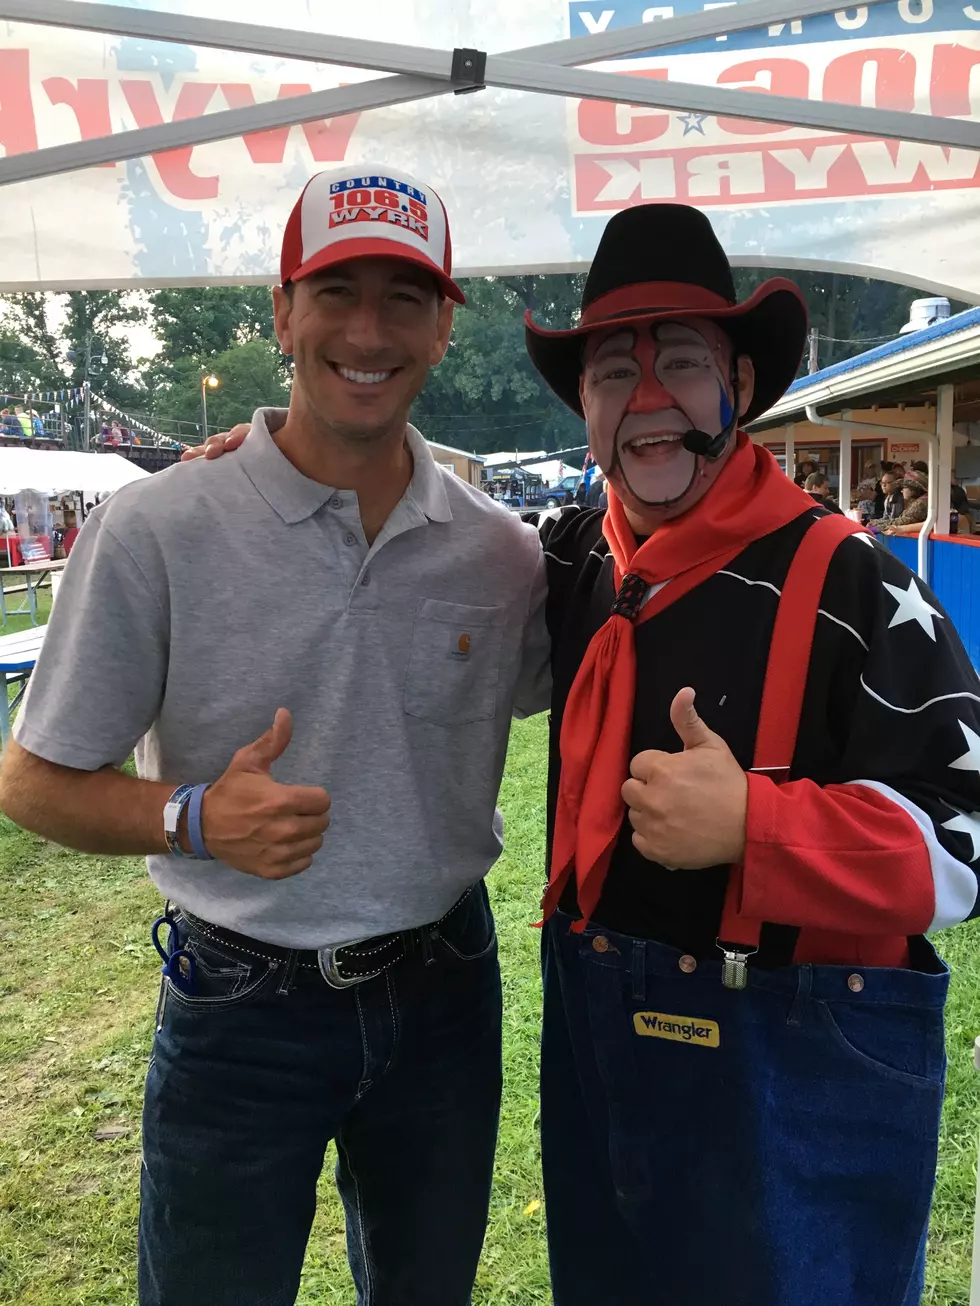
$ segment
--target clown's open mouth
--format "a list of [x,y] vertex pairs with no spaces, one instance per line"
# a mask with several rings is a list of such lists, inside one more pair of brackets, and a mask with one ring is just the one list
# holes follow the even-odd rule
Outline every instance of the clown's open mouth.
[[667,461],[673,457],[682,445],[683,434],[679,432],[662,432],[639,435],[625,441],[622,447],[624,453],[628,453],[645,462]]

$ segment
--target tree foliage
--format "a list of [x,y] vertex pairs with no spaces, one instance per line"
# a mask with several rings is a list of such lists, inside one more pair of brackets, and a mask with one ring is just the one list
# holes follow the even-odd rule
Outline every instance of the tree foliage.
[[452,342],[444,362],[433,371],[415,409],[416,419],[431,439],[483,453],[504,449],[533,450],[576,446],[584,441],[583,423],[559,402],[534,369],[525,349],[523,319],[527,309],[544,325],[568,325],[577,317],[584,277],[574,276],[530,276],[468,279],[461,284],[468,302],[455,313]]
[[231,347],[205,360],[197,357],[185,357],[172,364],[158,363],[147,374],[151,392],[151,418],[202,425],[201,376],[213,373],[220,383],[216,389],[206,388],[208,431],[226,430],[238,422],[250,421],[256,408],[264,406],[287,406],[289,401],[287,378],[278,346],[260,336]]
[[160,357],[164,363],[175,364],[190,358],[201,361],[211,359],[253,339],[274,340],[271,295],[268,286],[250,287],[215,287],[204,290],[193,288],[171,288],[155,291],[150,296],[150,323],[162,346]]
[[[92,338],[92,388],[131,415],[168,432],[178,420],[189,437],[201,421],[201,376],[214,372],[222,384],[207,396],[209,429],[219,429],[249,418],[256,406],[288,404],[290,367],[275,341],[270,290],[264,286],[163,289],[145,296],[129,292],[73,292],[59,297],[33,293],[5,296],[0,334],[0,385],[13,394],[57,389],[83,380],[86,342]],[[523,319],[528,309],[543,326],[562,327],[576,323],[585,279],[581,274],[470,278],[462,284],[468,303],[456,310],[452,340],[444,362],[433,371],[414,408],[414,419],[430,439],[482,453],[511,449],[552,451],[584,444],[584,424],[560,403],[532,367],[525,348]],[[802,287],[819,340],[819,367],[843,359],[898,334],[916,292],[888,283],[834,274],[737,268],[734,279],[741,299],[768,277],[784,274]],[[149,325],[160,343],[160,352],[151,361],[132,358],[129,328],[139,320]]]
[[120,407],[133,406],[143,393],[136,361],[132,357],[127,328],[142,319],[143,311],[133,293],[113,291],[75,291],[62,295],[31,293],[3,296],[4,325],[0,331],[0,384],[12,391],[37,393],[81,385],[87,377],[93,390]]

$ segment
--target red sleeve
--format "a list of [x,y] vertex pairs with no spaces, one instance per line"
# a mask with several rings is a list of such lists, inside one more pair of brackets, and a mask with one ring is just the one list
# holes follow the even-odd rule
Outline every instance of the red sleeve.
[[908,813],[874,789],[856,785],[819,785],[805,779],[778,786],[766,776],[749,773],[746,848],[741,875],[739,914],[751,919],[858,935],[912,935],[924,933],[933,921],[936,895],[930,857],[922,832]]

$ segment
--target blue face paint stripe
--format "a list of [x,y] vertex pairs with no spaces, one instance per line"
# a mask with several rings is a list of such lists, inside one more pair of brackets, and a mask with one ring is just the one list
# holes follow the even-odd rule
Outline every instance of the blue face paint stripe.
[[733,413],[733,409],[726,391],[724,387],[719,384],[720,392],[720,413],[721,423],[720,430],[725,430],[732,419]]

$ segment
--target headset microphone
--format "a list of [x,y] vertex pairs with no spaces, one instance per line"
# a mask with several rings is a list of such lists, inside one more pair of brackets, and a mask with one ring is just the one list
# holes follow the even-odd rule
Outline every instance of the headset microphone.
[[682,441],[684,448],[693,453],[714,461],[720,456],[736,428],[739,416],[739,396],[737,370],[733,359],[731,378],[733,390],[733,411],[729,421],[720,433],[714,436],[697,429],[692,429],[685,433]]

